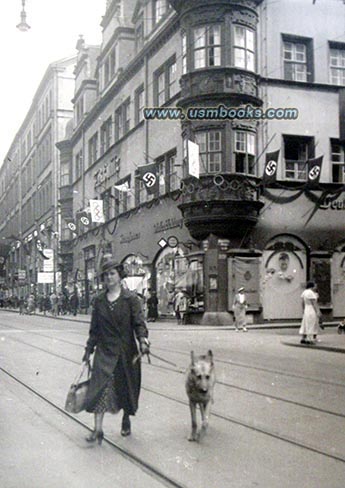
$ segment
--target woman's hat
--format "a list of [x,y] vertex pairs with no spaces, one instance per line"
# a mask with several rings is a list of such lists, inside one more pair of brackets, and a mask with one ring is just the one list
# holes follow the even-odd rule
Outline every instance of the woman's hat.
[[239,289],[238,287],[238,292],[244,291],[244,287],[240,287]]
[[100,274],[102,278],[103,274],[111,270],[112,269],[116,269],[118,272],[121,279],[125,278],[127,275],[126,271],[125,273],[124,265],[120,263],[119,263],[113,259],[108,259],[102,264]]

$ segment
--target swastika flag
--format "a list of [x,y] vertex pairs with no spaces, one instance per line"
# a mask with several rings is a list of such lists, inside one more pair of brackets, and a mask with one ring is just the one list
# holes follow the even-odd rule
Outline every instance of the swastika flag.
[[323,158],[323,156],[313,159],[309,159],[307,162],[307,186],[310,188],[316,186],[318,186],[321,174],[321,170]]
[[277,151],[266,153],[266,159],[263,176],[263,183],[266,185],[270,183],[276,182],[277,176],[278,162],[280,150],[277,150]]
[[137,167],[137,174],[139,178],[144,184],[149,194],[153,194],[157,193],[159,185],[159,179],[157,173],[157,163],[152,163],[142,166]]

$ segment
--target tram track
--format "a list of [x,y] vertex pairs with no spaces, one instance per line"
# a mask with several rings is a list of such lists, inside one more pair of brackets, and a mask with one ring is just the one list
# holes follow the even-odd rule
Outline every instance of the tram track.
[[[242,419],[227,415],[213,409],[212,416],[227,422],[246,428],[250,430],[315,453],[317,453],[331,459],[345,463],[345,457],[320,449],[305,442],[301,441],[267,428],[257,426],[252,423]],[[268,395],[258,392],[222,382],[217,383],[251,393],[273,398],[286,403],[291,403],[298,407],[309,408],[317,412],[338,417],[344,418],[345,415],[298,402],[295,402]],[[1,366],[0,370],[7,374],[48,403],[50,403],[56,408],[82,425],[90,430],[89,427],[59,406],[45,397],[45,396],[38,392]],[[10,337],[11,340],[36,349],[47,354],[49,354],[74,364],[79,364],[81,363],[66,356],[59,355],[54,352],[26,342],[16,338]],[[142,389],[147,392],[176,403],[188,406],[188,402],[171,395],[166,394],[161,391],[143,385]],[[164,366],[156,366],[157,368],[167,370],[171,372],[182,373],[178,371]],[[116,448],[118,445],[109,439],[106,440]],[[178,484],[171,484],[170,486],[183,486]],[[79,344],[70,343],[75,346]],[[120,450],[123,447],[119,446]]]
[[[105,442],[116,450],[121,455],[126,459],[137,466],[157,481],[161,482],[165,486],[169,488],[187,488],[186,485],[182,484],[143,459],[114,441],[105,436],[102,440]],[[15,381],[34,395],[73,421],[90,431],[93,431],[87,424],[65,410],[60,406],[35,389],[12,373],[0,366],[0,370],[10,378]]]
[[[217,384],[221,385],[227,388],[255,395],[264,398],[278,401],[299,407],[307,408],[316,412],[331,415],[336,417],[345,418],[345,414],[322,408],[313,406],[313,405],[292,400],[279,396],[244,387],[217,379]],[[11,340],[51,355],[60,359],[68,361],[74,364],[81,364],[77,361],[75,361],[66,356],[57,353],[36,345],[27,342],[23,340],[11,337]],[[328,382],[298,375],[292,375],[292,377],[304,380],[305,381],[315,381],[324,385],[340,387],[345,388],[344,384],[332,382]],[[184,374],[183,368],[177,369],[166,366],[155,364],[151,362],[150,366],[154,368],[175,373],[180,375]],[[78,343],[72,342],[67,340],[53,337],[54,341],[65,343],[75,347],[79,347],[83,348],[84,346]],[[174,351],[163,348],[156,348],[155,350],[167,351],[182,354],[188,356],[188,353],[174,350]],[[217,362],[229,365],[233,365],[233,362],[217,359]],[[48,339],[52,339],[52,337],[45,334],[36,333],[34,334]],[[277,371],[265,369],[265,371],[274,374],[279,374]],[[262,371],[263,368],[257,368],[251,367],[251,369]],[[4,325],[9,328],[13,328],[10,326],[0,323],[0,325]],[[24,331],[26,329],[20,329]]]

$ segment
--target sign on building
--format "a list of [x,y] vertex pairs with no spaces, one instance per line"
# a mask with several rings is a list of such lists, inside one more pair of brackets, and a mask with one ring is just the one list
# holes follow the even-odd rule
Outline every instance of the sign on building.
[[37,282],[40,283],[53,284],[54,282],[54,273],[52,272],[38,272],[37,277]]
[[54,253],[53,249],[46,248],[48,249],[44,249],[44,253],[47,259],[44,260],[43,265],[43,271],[46,272],[50,272],[54,271]]

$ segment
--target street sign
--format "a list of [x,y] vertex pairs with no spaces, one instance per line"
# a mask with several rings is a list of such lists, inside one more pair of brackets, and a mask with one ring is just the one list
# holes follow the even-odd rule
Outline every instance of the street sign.
[[50,272],[54,271],[54,253],[53,249],[48,249],[48,248],[43,251],[46,258],[43,263],[43,271],[46,272]]
[[167,242],[169,247],[173,248],[177,247],[179,243],[178,239],[174,236],[171,236],[169,237]]
[[162,238],[158,241],[158,245],[162,248],[166,247],[167,245],[167,241],[163,238]]
[[37,275],[37,282],[40,283],[45,283],[50,284],[54,283],[54,273],[52,272],[38,272]]

